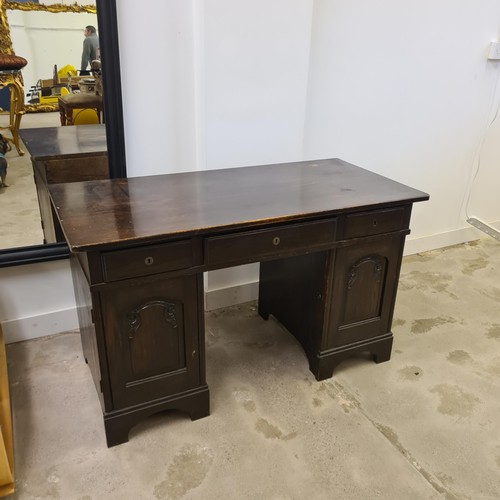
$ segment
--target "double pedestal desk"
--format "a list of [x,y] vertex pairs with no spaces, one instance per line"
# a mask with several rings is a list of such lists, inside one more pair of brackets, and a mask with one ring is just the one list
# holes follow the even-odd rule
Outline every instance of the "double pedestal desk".
[[187,412],[193,420],[209,415],[209,391],[205,376],[203,272],[260,261],[258,312],[266,320],[272,313],[302,345],[316,380],[330,378],[336,365],[353,354],[368,350],[379,363],[390,359],[393,338],[391,325],[405,238],[408,233],[412,203],[429,199],[427,194],[337,159],[120,179],[49,185],[51,198],[72,255],[72,269],[84,356],[90,368],[102,406],[108,447],[128,441],[128,431],[140,420],[159,411],[175,409]]

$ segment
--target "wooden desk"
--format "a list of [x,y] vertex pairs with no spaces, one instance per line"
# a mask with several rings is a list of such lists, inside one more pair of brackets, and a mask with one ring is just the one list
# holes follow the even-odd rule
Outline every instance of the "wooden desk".
[[49,197],[48,188],[49,184],[105,179],[109,178],[109,174],[107,154],[106,131],[104,125],[84,125],[84,126],[37,128],[24,129],[20,131],[21,137],[28,151],[31,156],[43,230],[45,243],[61,242],[65,240],[56,217],[53,212]]
[[209,415],[209,393],[205,378],[203,279],[204,271],[261,261],[258,310],[263,319],[272,314],[299,340],[308,358],[311,371],[319,381],[332,376],[335,365],[356,353],[369,350],[377,363],[390,359],[393,338],[391,324],[405,237],[408,233],[412,202],[427,200],[429,195],[336,159],[103,181],[48,186],[72,254],[72,268],[84,354],[102,404],[108,447],[127,441],[129,429],[145,416],[167,409],[184,410],[194,419]]

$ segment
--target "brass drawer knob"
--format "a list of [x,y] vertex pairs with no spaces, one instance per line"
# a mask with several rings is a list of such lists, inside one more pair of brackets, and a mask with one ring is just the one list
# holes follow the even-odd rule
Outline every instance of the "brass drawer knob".
[[280,238],[278,237],[274,237],[273,240],[273,245],[278,246],[280,243]]

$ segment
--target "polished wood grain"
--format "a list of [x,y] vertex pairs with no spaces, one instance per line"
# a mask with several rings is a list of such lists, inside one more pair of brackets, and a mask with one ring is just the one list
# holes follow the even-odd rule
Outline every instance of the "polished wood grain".
[[47,185],[54,183],[66,183],[105,179],[109,178],[109,173],[106,138],[106,131],[103,125],[87,125],[83,126],[22,129],[21,136],[31,157],[44,236],[44,243],[52,243],[65,241],[57,219],[54,215],[50,200]]
[[38,160],[43,159],[45,160],[63,157],[82,157],[97,156],[107,152],[107,145],[105,125],[99,124],[87,125],[67,127],[27,128],[20,131],[21,137],[32,159]]
[[371,209],[381,206],[387,207],[429,199],[427,194],[338,159],[323,160],[194,172],[155,176],[50,186],[50,193],[65,231],[66,238],[72,251],[82,251],[119,241],[133,242],[203,234],[215,227],[220,229],[252,227],[268,223],[306,219],[311,216],[329,216],[359,209]]

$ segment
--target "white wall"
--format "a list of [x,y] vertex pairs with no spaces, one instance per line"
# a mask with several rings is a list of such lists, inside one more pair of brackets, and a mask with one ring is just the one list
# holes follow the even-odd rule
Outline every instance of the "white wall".
[[26,265],[0,269],[0,319],[6,344],[78,328],[78,321],[69,264],[69,260],[61,260],[40,264]]
[[218,168],[292,161],[302,157],[302,145],[305,119],[313,0],[265,0],[243,1],[213,0],[208,2],[205,11],[204,59],[205,63],[206,148],[207,168]]
[[121,72],[124,108],[124,119],[127,159],[127,172],[130,177],[193,170],[197,169],[196,126],[196,106],[195,39],[194,26],[199,14],[198,2],[182,0],[155,1],[143,2],[139,8],[137,0],[120,0],[117,4],[120,39]]
[[[462,205],[470,186],[475,153],[483,136],[494,92],[494,109],[500,100],[498,80],[500,63],[486,60],[489,42],[500,37],[500,1],[486,0],[481,2],[448,0],[411,2],[396,0],[365,1],[361,0],[316,0],[310,70],[308,115],[305,129],[304,154],[309,157],[339,157],[431,193],[431,202],[416,204],[412,221],[413,239],[453,232],[449,244],[461,239],[461,229],[468,227]],[[500,171],[496,166],[500,157],[499,128],[495,127],[488,135],[481,168],[468,209],[492,221],[500,221],[500,197],[493,186],[499,186]]]
[[[485,60],[489,42],[500,38],[500,0],[423,1],[384,0],[144,0],[139,8],[135,0],[117,1],[128,167],[131,176],[323,157],[339,157],[431,193],[431,202],[415,204],[412,220],[412,233],[407,241],[406,254],[474,239],[483,235],[466,224],[464,207],[470,191],[469,213],[493,223],[500,221],[499,177],[500,147],[500,121],[484,132],[500,100],[500,63]],[[35,267],[0,270],[0,302],[9,297],[9,306],[0,306],[0,321],[4,322],[65,309],[69,301],[65,293],[45,302],[45,282],[59,281],[60,268]],[[255,296],[256,265],[208,274],[206,303],[210,308]],[[29,301],[39,305],[38,311],[27,310],[24,288],[29,287]],[[25,283],[14,293],[8,288],[19,279]],[[480,168],[476,176],[478,144],[482,144]]]

